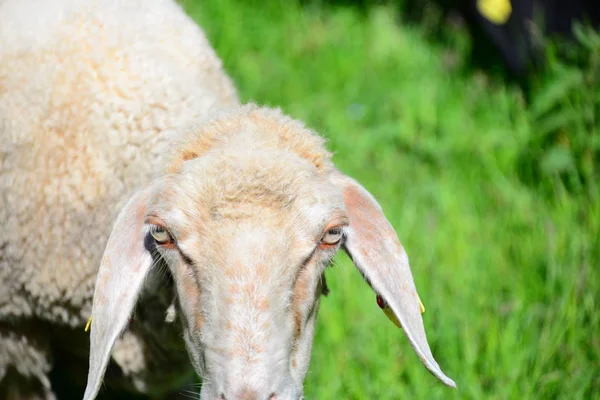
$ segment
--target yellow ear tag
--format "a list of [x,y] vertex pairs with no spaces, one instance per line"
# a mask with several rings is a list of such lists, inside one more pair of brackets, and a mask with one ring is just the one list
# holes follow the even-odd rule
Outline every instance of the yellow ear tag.
[[506,23],[510,17],[512,12],[512,8],[510,0],[477,0],[477,10],[487,19],[491,22],[497,25],[502,25]]
[[401,328],[400,322],[399,321],[389,306],[386,306],[383,310],[387,317],[399,328]]
[[85,327],[85,331],[86,333],[89,329],[91,325],[92,320],[92,316],[90,316]]
[[[400,322],[399,321],[392,310],[383,299],[381,296],[377,295],[377,302],[378,306],[382,309],[387,317],[399,328],[401,328]],[[425,308],[420,298],[418,298],[421,315],[425,312]]]

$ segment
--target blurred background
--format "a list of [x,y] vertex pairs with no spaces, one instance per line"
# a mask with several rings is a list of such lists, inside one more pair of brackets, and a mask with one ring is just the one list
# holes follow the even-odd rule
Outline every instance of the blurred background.
[[512,1],[505,0],[441,1],[283,1],[182,0],[183,7],[203,27],[245,100],[280,107],[327,137],[339,168],[359,180],[378,198],[408,252],[419,293],[426,307],[424,320],[434,355],[444,370],[458,383],[458,390],[447,389],[426,372],[404,336],[377,307],[375,297],[344,254],[327,273],[331,293],[322,303],[311,366],[306,383],[307,399],[583,399],[600,398],[600,63],[600,34],[591,27],[598,23],[598,1]]

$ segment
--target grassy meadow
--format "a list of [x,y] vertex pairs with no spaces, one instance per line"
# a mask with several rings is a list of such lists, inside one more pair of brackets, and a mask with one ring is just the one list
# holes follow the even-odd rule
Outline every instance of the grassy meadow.
[[426,307],[424,319],[432,351],[444,371],[458,383],[457,391],[441,385],[420,363],[401,330],[397,329],[378,308],[374,296],[344,253],[327,273],[330,295],[322,301],[311,365],[305,385],[307,399],[600,399],[600,123],[600,36],[582,33],[584,68],[577,68],[548,51],[549,66],[543,74],[538,73],[527,96],[517,85],[469,66],[470,39],[461,27],[443,28],[443,40],[434,40],[430,32],[436,21],[419,24],[402,19],[402,6],[384,3],[356,7],[352,2],[181,0],[185,9],[204,29],[238,87],[243,100],[277,106],[327,137],[338,168],[362,182],[378,199],[408,252],[419,294]]

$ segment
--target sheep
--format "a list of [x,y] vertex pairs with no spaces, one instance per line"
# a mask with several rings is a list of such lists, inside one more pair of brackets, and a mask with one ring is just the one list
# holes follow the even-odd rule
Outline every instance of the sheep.
[[335,253],[343,246],[374,290],[393,311],[422,361],[442,382],[454,387],[454,382],[443,373],[431,354],[424,331],[419,301],[405,252],[377,202],[361,185],[335,168],[320,136],[278,110],[249,104],[230,110],[216,112],[214,117],[182,129],[171,145],[161,173],[134,194],[119,214],[108,242],[98,275],[94,297],[89,378],[85,399],[93,399],[97,393],[113,342],[125,328],[149,273],[159,264],[170,271],[174,282],[186,345],[194,368],[205,380],[200,399],[300,399],[308,366],[320,296],[325,289],[322,276]]
[[[53,367],[72,359],[61,378],[84,390],[90,337],[80,328],[89,319],[96,276],[111,227],[118,212],[136,187],[152,178],[154,165],[175,128],[207,117],[212,109],[238,106],[238,93],[204,34],[173,0],[45,0],[0,0],[0,219],[5,227],[0,234],[0,399],[56,398],[49,376]],[[164,325],[164,314],[140,307],[138,322],[116,343],[112,358],[117,376],[105,379],[109,388],[136,393],[162,393],[194,375],[175,323]],[[172,303],[173,296],[162,287],[146,296],[152,304]],[[152,326],[153,318],[162,320],[160,326]]]
[[417,293],[406,254],[396,233],[373,196],[364,187],[335,167],[322,137],[278,109],[240,104],[236,91],[206,39],[176,4],[165,0],[131,0],[118,5],[118,0],[52,0],[34,10],[34,0],[4,0],[0,5],[0,131],[1,137],[0,216],[8,225],[0,234],[0,374],[8,398],[54,399],[58,396],[50,370],[59,363],[73,389],[79,390],[87,344],[83,328],[91,314],[89,357],[84,400],[93,400],[110,389],[167,399],[197,374],[204,379],[199,399],[301,399],[321,296],[327,292],[323,272],[339,249],[346,251],[393,319],[399,323],[425,367],[447,386],[456,384],[440,370],[427,342]]

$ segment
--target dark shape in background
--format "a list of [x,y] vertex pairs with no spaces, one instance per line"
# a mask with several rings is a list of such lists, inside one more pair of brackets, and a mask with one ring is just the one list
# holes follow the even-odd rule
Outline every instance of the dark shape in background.
[[596,27],[600,24],[600,3],[593,0],[551,0],[545,1],[523,0],[512,0],[512,14],[505,25],[497,25],[485,18],[477,9],[477,0],[467,0],[459,9],[467,20],[473,36],[475,59],[486,60],[485,53],[490,41],[501,56],[509,71],[519,76],[525,74],[531,66],[538,65],[542,59],[541,49],[537,49],[535,43],[535,30],[545,36],[554,36],[558,35],[566,38],[573,39],[572,31],[573,23],[577,21],[590,24]]
[[[497,2],[510,1],[512,9],[509,19],[503,24],[495,24],[479,12],[477,5],[480,0],[390,0],[399,5],[402,12],[401,18],[405,21],[421,25],[429,18],[433,8],[437,8],[436,12],[441,12],[439,25],[431,32],[437,41],[447,41],[444,34],[447,25],[455,22],[466,25],[472,41],[471,67],[484,69],[489,72],[503,74],[508,73],[508,77],[523,80],[533,69],[543,67],[544,59],[543,49],[539,42],[544,37],[557,37],[574,41],[573,30],[574,23],[579,22],[596,28],[600,28],[600,0],[497,0]],[[315,2],[356,6],[365,9],[374,4],[388,3],[383,0],[319,0]],[[306,5],[316,1],[302,0]]]

